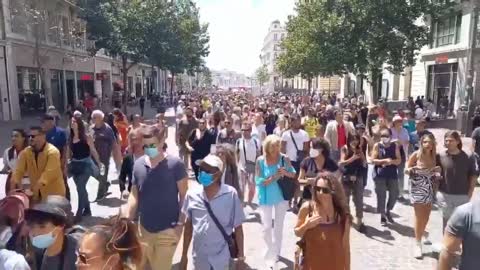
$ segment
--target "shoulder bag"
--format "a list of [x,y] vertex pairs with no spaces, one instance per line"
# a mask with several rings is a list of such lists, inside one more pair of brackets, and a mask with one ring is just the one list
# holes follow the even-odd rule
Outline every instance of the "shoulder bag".
[[[281,189],[284,200],[291,200],[294,196],[297,186],[297,180],[284,176],[277,181],[280,188]],[[285,163],[284,156],[282,156],[281,159],[281,166],[285,168]]]
[[297,162],[301,162],[305,157],[305,153],[304,150],[299,150],[295,140],[293,136],[293,132],[291,130],[290,133],[292,141],[294,144],[296,150]]
[[238,258],[238,247],[236,242],[234,233],[233,233],[229,236],[225,231],[225,230],[216,217],[211,208],[209,203],[205,200],[203,200],[203,201],[208,213],[221,233],[223,237],[227,243],[230,253],[231,258],[236,259],[234,258]]

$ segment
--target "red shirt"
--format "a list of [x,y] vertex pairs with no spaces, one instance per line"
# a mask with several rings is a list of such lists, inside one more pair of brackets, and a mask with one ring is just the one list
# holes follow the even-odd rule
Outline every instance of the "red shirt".
[[345,125],[343,124],[337,126],[337,131],[338,145],[337,145],[339,149],[345,145],[346,145],[347,140],[346,136],[346,132]]
[[92,97],[88,98],[87,97],[84,101],[84,105],[87,110],[92,110],[94,106],[94,101]]

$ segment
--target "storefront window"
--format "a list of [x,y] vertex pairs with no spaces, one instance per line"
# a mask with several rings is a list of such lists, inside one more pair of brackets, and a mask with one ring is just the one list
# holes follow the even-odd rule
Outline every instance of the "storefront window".
[[458,69],[458,63],[451,63],[453,64],[448,64],[432,65],[428,67],[427,94],[427,96],[433,100],[433,103],[437,105],[437,113],[446,114],[448,109],[450,113],[453,109],[453,105],[455,102],[456,82]]
[[19,97],[19,101],[22,114],[25,115],[34,114],[45,111],[45,94],[44,89],[41,88],[39,75],[36,69],[21,67],[17,67],[17,82]]

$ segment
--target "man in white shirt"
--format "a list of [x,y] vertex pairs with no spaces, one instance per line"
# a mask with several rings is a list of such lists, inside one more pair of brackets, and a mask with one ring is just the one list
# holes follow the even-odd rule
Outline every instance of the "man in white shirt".
[[242,124],[242,138],[239,138],[236,143],[237,163],[239,167],[241,173],[242,181],[242,190],[245,191],[246,190],[246,186],[248,183],[248,195],[247,204],[251,205],[253,198],[255,194],[255,184],[254,180],[256,159],[260,154],[261,150],[261,145],[258,139],[252,137],[252,127],[250,123],[246,122]]
[[263,141],[266,137],[266,126],[264,123],[263,119],[263,115],[261,112],[257,112],[255,115],[254,124],[252,128],[252,136],[259,140],[260,143],[263,143]]
[[[282,152],[286,154],[291,161],[292,165],[295,169],[297,173],[297,177],[300,170],[300,164],[302,160],[306,157],[309,152],[310,144],[309,146],[310,139],[308,134],[305,130],[301,129],[301,119],[300,115],[296,114],[292,114],[290,118],[291,118],[291,129],[284,132],[282,136]],[[299,188],[295,194],[293,204],[294,208],[297,204],[297,200],[299,195]]]
[[301,117],[297,114],[292,114],[291,119],[291,129],[284,132],[282,136],[282,152],[286,154],[291,161],[298,173],[299,170],[299,165],[308,152],[310,139],[307,132],[301,128]]

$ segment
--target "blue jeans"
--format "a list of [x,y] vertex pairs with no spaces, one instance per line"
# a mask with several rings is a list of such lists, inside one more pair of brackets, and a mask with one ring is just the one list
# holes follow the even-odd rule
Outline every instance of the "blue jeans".
[[81,216],[84,210],[90,210],[90,204],[87,191],[86,188],[87,183],[91,175],[88,171],[87,169],[84,173],[77,175],[73,175],[73,179],[76,185],[78,196],[78,203],[77,216]]

